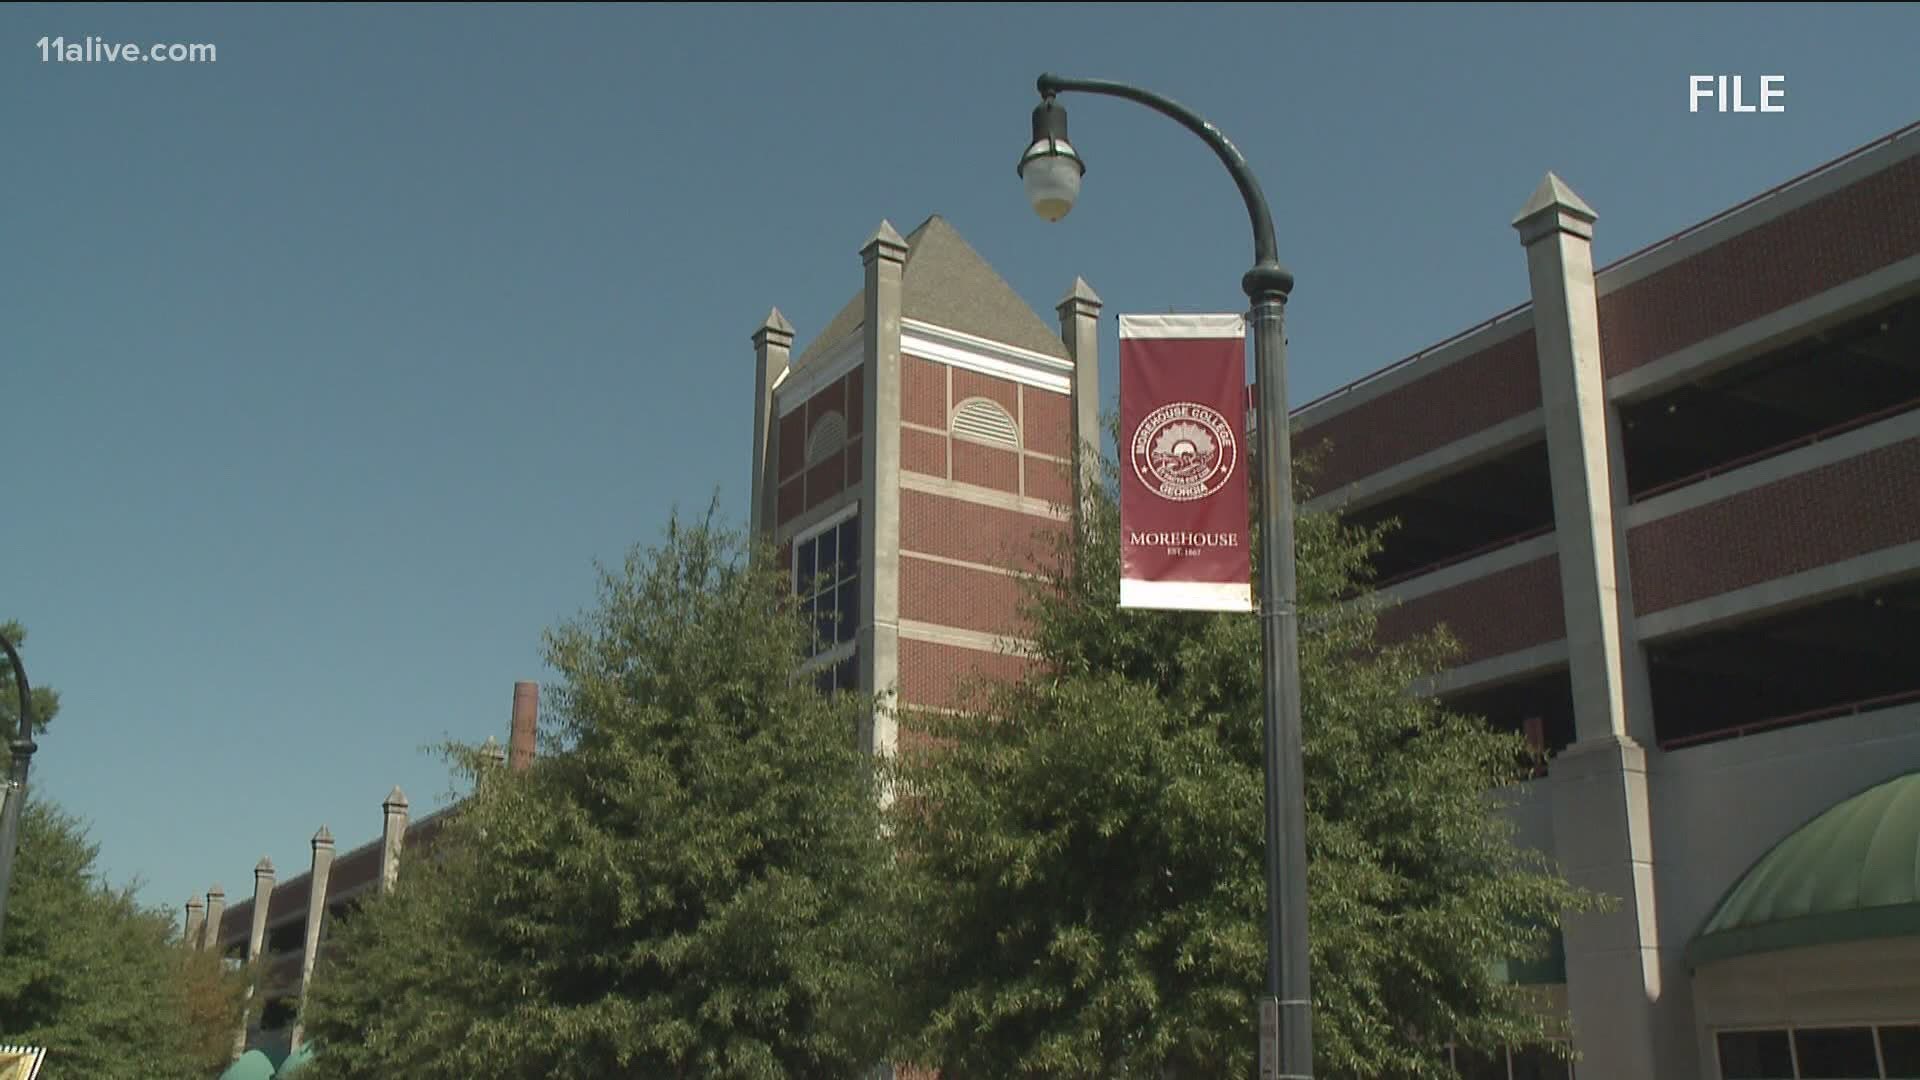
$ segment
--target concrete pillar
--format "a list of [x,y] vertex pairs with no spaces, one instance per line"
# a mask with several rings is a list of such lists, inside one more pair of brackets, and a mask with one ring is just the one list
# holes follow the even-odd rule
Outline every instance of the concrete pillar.
[[182,941],[187,947],[196,949],[200,946],[204,925],[204,901],[198,896],[192,896],[186,904],[185,926]]
[[883,699],[898,690],[901,371],[901,283],[908,247],[891,223],[884,221],[860,251],[865,269],[863,340],[863,449],[866,498],[862,501],[860,536],[864,585],[857,638],[862,689],[883,698],[860,737],[864,749],[873,754],[893,754],[897,744],[896,718],[892,706]]
[[509,768],[516,773],[525,772],[530,766],[535,755],[537,738],[539,685],[530,681],[517,681],[514,686],[508,756]]
[[481,749],[484,766],[490,768],[497,768],[505,764],[506,758],[506,752],[494,736],[488,736]]
[[203,937],[198,947],[206,951],[218,953],[220,949],[221,926],[226,904],[224,891],[221,885],[215,883],[207,893],[207,907]]
[[1072,386],[1072,444],[1075,450],[1072,472],[1074,489],[1082,499],[1101,482],[1100,457],[1103,435],[1100,426],[1099,355],[1099,316],[1104,304],[1084,279],[1077,277],[1070,291],[1056,306],[1062,338],[1074,367]]
[[772,536],[777,520],[777,494],[780,466],[776,433],[777,415],[774,406],[774,387],[787,372],[794,335],[793,327],[775,307],[752,336],[756,360],[756,388],[753,435],[750,525],[752,535],[756,540]]
[[[255,879],[246,960],[249,971],[249,981],[245,993],[245,1002],[250,1005],[257,988],[253,981],[258,978],[256,969],[262,954],[272,893],[275,885],[275,869],[269,857],[263,856],[254,869]],[[238,1030],[232,1051],[232,1059],[237,1060],[245,1051],[249,1024],[243,1019]]]
[[1595,213],[1555,175],[1549,174],[1513,221],[1527,253],[1542,400],[1550,463],[1577,741],[1554,759],[1550,772],[1556,856],[1572,883],[1613,897],[1617,906],[1609,913],[1569,916],[1564,927],[1570,1012],[1583,1076],[1692,1077],[1696,1062],[1684,1043],[1690,1026],[1690,998],[1678,955],[1664,956],[1659,943],[1646,742],[1651,742],[1650,711],[1644,707],[1645,670],[1633,629],[1623,530],[1624,476],[1615,472],[1618,432],[1605,391],[1591,250]]
[[390,891],[396,882],[405,833],[409,822],[409,802],[401,788],[396,785],[383,802],[383,821],[380,890],[383,894]]
[[276,879],[275,869],[270,859],[264,856],[255,866],[255,886],[251,913],[251,922],[246,957],[249,964],[257,963],[262,953],[271,899]]
[[312,856],[307,903],[305,935],[300,979],[299,1000],[300,1019],[296,1021],[290,1047],[295,1050],[302,1044],[306,1001],[318,951],[323,923],[326,914],[328,881],[335,851],[334,841],[329,830],[323,825],[311,840]]

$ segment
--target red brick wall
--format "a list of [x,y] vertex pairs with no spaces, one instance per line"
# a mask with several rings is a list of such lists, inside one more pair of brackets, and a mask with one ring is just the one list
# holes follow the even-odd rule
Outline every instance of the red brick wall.
[[1529,330],[1296,433],[1296,450],[1313,452],[1325,441],[1331,444],[1319,472],[1310,478],[1315,492],[1328,492],[1537,408],[1541,400],[1534,337]]
[[1920,252],[1920,216],[1913,209],[1920,201],[1920,156],[1872,175],[1600,297],[1598,308],[1604,367],[1609,375],[1619,374]]
[[1025,630],[1019,613],[1025,594],[1023,581],[1008,574],[931,561],[903,554],[900,560],[900,614],[901,618],[996,635],[1022,636]]
[[944,365],[916,357],[902,355],[902,421],[944,430],[948,424],[947,370]]
[[1023,457],[1025,473],[1025,493],[1028,497],[1063,506],[1068,503],[1071,489],[1069,466],[1063,461],[1040,457],[1029,454]]
[[988,446],[963,439],[952,439],[951,444],[953,481],[972,484],[1012,494],[1020,494],[1020,471],[1018,455],[1015,451]]
[[1899,544],[1920,541],[1920,439],[1909,439],[1632,528],[1628,537],[1635,605],[1638,613],[1655,612]]
[[1419,597],[1381,613],[1378,637],[1388,643],[1401,642],[1444,622],[1466,650],[1452,663],[1464,665],[1565,638],[1564,610],[1557,555],[1552,555]]
[[953,369],[952,374],[952,405],[976,397],[984,397],[997,403],[1017,420],[1020,416],[1018,396],[1019,384],[966,369]]
[[807,428],[806,409],[802,407],[780,418],[778,431],[776,473],[781,481],[797,476],[804,465]]
[[[782,478],[777,497],[776,518],[782,526],[860,482],[862,474],[863,431],[863,369],[857,368],[825,387],[780,421],[778,472]],[[849,437],[845,449],[809,468],[804,466],[806,444],[814,425],[830,413],[842,415]]]
[[901,435],[901,466],[902,470],[944,479],[948,477],[947,462],[948,438],[944,435],[912,428],[903,428]]
[[1027,451],[1067,458],[1072,441],[1071,418],[1071,401],[1070,396],[1024,385],[1021,389],[1023,413],[1015,413],[1023,419],[1023,445]]
[[900,548],[978,564],[1025,570],[1036,565],[1036,560],[1051,557],[1050,539],[1065,527],[1063,521],[1032,514],[971,503],[919,491],[903,490],[900,494],[901,515]]
[[949,645],[904,639],[899,642],[899,688],[902,702],[907,705],[934,708],[957,708],[966,702],[962,690],[970,679],[1018,680],[1032,663],[1025,658]]

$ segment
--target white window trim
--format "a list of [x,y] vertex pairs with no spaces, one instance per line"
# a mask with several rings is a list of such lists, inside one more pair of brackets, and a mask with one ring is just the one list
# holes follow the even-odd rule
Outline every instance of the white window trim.
[[[858,514],[861,505],[856,501],[830,515],[821,521],[794,535],[790,538],[789,583],[798,585],[798,553],[803,543],[837,527]],[[797,668],[797,675],[810,675],[822,667],[844,661],[857,650],[857,633],[855,638],[808,658]],[[856,580],[864,580],[868,573],[863,566]]]

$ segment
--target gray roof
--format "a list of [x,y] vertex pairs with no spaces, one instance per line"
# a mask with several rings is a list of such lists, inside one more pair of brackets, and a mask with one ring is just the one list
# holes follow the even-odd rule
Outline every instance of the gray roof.
[[[906,237],[908,251],[902,274],[902,315],[906,317],[1064,359],[1068,358],[1059,334],[1016,293],[944,218],[933,215]],[[828,323],[793,363],[797,368],[859,331],[864,319],[864,291],[859,291]]]

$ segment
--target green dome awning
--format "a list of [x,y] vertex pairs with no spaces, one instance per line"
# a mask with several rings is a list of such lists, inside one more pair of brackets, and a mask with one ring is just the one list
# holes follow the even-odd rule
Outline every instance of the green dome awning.
[[289,1055],[274,1075],[281,1078],[289,1077],[303,1070],[315,1057],[315,1045],[309,1042],[303,1044]]
[[1690,967],[1754,953],[1840,942],[1920,935],[1920,772],[1913,772],[1875,786],[1827,810],[1786,838],[1756,862],[1720,903],[1686,951]]
[[272,1080],[275,1073],[275,1066],[267,1055],[256,1049],[248,1051],[239,1058],[221,1074],[219,1080]]

